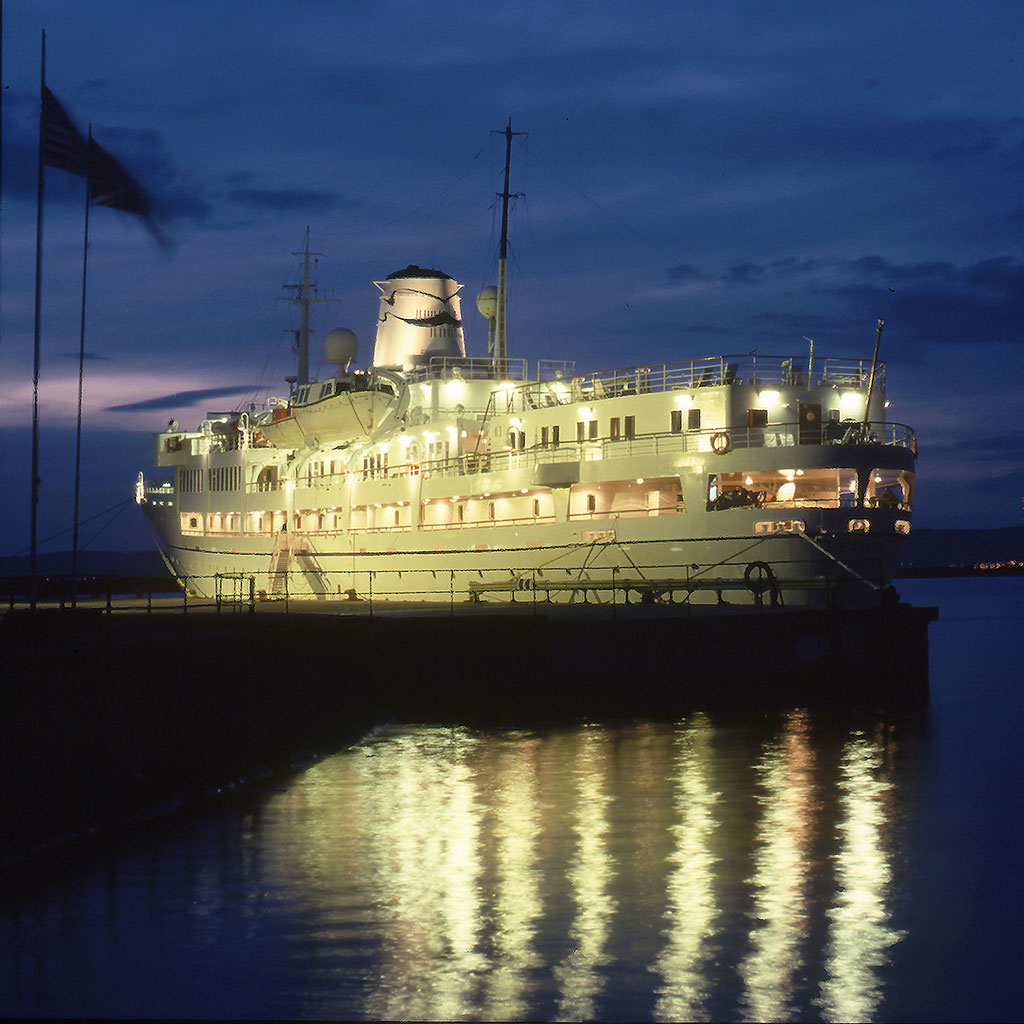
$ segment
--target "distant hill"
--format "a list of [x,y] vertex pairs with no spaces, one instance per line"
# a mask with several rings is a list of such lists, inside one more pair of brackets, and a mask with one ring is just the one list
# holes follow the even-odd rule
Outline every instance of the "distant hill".
[[[169,575],[158,550],[154,549],[149,550],[118,552],[88,550],[78,552],[78,570],[80,575],[90,575],[137,576],[141,577]],[[44,577],[71,574],[72,552],[41,553],[37,559],[37,572]],[[29,556],[0,556],[0,576],[22,576],[28,574],[30,567]]]
[[905,542],[900,565],[905,568],[965,567],[1013,561],[1024,562],[1024,527],[1009,527],[1000,529],[977,530],[913,529]]
[[[988,530],[914,529],[906,540],[900,567],[910,570],[946,567],[957,568],[1011,561],[1024,562],[1024,526]],[[79,571],[81,575],[166,576],[168,572],[157,549],[123,552],[85,551],[79,552]],[[71,552],[41,554],[38,558],[38,568],[41,575],[69,574],[71,570]],[[27,556],[0,556],[0,576],[20,576],[29,573],[29,560]]]

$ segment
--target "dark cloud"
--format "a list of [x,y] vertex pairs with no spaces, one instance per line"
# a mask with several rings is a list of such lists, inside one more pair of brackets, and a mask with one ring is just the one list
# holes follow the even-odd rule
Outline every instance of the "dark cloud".
[[257,385],[248,384],[228,387],[188,390],[121,405],[106,407],[105,412],[132,412],[139,411],[172,410],[190,406],[203,399],[227,397],[250,393],[256,389]]
[[841,301],[841,308],[829,317],[768,311],[755,314],[753,319],[772,336],[791,337],[816,331],[841,332],[858,329],[857,325],[878,316],[898,322],[903,336],[910,341],[947,344],[1024,344],[1024,261],[1004,255],[960,266],[945,260],[895,263],[875,253],[847,260],[816,258],[787,258],[766,265],[748,262],[731,266],[715,278],[687,265],[669,270],[669,277],[676,281],[713,280],[725,286],[760,286],[765,289],[785,283],[788,288],[795,284],[807,297],[831,296]]
[[701,281],[706,279],[705,276],[689,264],[681,264],[669,268],[668,273],[669,279],[673,281]]
[[765,271],[764,267],[751,263],[745,263],[729,268],[726,273],[726,282],[736,284],[756,284],[763,278]]
[[[110,361],[111,357],[95,352],[86,352],[83,359],[88,362],[97,361]],[[69,352],[61,353],[61,357],[67,359],[73,359],[77,361],[79,358],[79,352]]]
[[1024,340],[1024,262],[1005,255],[961,266],[946,261],[894,264],[878,256],[868,256],[848,263],[845,268],[847,279],[836,283],[815,282],[809,285],[810,290],[839,297],[851,308],[879,310],[884,316],[897,320],[910,337],[919,342],[951,344],[999,343],[1020,345]]
[[331,209],[339,205],[339,199],[336,195],[322,191],[298,189],[275,189],[241,188],[230,191],[226,197],[227,201],[233,204],[259,209],[282,211],[281,212]]

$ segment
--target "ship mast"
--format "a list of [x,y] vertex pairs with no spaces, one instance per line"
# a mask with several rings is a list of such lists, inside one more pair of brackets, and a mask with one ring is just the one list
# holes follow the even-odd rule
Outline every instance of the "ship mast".
[[511,117],[502,133],[506,138],[506,152],[504,174],[504,190],[497,195],[502,199],[502,217],[499,259],[499,278],[497,292],[497,304],[493,346],[491,355],[495,370],[500,374],[505,373],[507,360],[506,311],[506,278],[508,235],[508,203],[510,199],[521,197],[523,193],[509,193],[512,136],[528,134],[523,132],[513,132],[511,128]]
[[307,225],[304,250],[300,252],[293,252],[292,256],[303,256],[303,281],[299,284],[285,285],[285,289],[295,289],[295,295],[284,295],[285,300],[300,307],[300,326],[296,334],[298,353],[298,371],[297,382],[300,386],[309,383],[309,311],[312,304],[332,301],[332,299],[315,297],[317,286],[310,276],[310,258],[323,256],[325,254],[310,252],[309,247],[309,228]]

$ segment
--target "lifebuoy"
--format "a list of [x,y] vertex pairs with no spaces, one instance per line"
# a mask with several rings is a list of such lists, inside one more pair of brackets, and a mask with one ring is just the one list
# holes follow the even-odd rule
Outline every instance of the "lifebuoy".
[[731,442],[728,434],[724,432],[717,432],[711,436],[710,443],[713,451],[718,454],[725,454],[730,450]]
[[744,572],[744,581],[758,605],[762,605],[764,592],[770,591],[772,605],[774,606],[780,603],[779,594],[773,569],[768,563],[761,561],[754,561],[747,565]]
[[774,571],[768,563],[761,561],[754,561],[747,565],[744,572],[744,582],[751,591],[756,594],[762,593],[774,584],[775,576]]

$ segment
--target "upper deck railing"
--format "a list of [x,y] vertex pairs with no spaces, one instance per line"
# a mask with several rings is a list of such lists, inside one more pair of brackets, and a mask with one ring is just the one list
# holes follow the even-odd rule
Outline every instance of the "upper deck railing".
[[[570,371],[556,371],[549,378],[525,383],[515,388],[495,391],[494,411],[500,414],[526,411],[547,406],[615,397],[733,384],[766,388],[786,386],[832,386],[860,390],[867,388],[871,370],[871,360],[820,358],[812,361],[792,357],[747,355],[726,355],[647,365],[577,375]],[[875,371],[875,388],[884,389],[885,366],[879,361]]]
[[[501,360],[477,357],[447,357],[433,356],[424,367],[417,368],[406,375],[410,383],[423,383],[430,380],[498,380],[510,382],[530,380],[528,360],[519,358],[508,358]],[[536,381],[546,381],[571,376],[575,373],[575,361],[542,359],[536,362]]]

